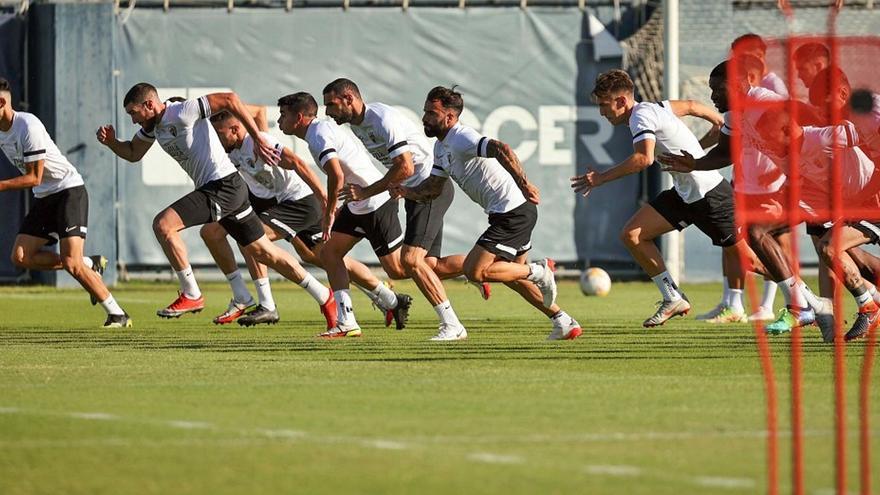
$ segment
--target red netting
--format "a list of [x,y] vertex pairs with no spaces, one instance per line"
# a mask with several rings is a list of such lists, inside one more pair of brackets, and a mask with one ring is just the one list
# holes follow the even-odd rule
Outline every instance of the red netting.
[[[841,298],[848,294],[841,284],[845,280],[844,263],[850,258],[840,236],[846,226],[880,230],[880,79],[876,63],[880,62],[880,37],[835,37],[831,28],[826,36],[794,36],[766,41],[766,54],[762,58],[755,42],[741,43],[731,53],[726,69],[730,138],[734,169],[737,225],[745,232],[779,232],[806,223],[816,226],[820,249],[831,263],[838,289],[833,291],[834,315],[834,344],[836,489],[840,494],[846,493],[846,438],[844,345],[844,334]],[[794,494],[805,494],[804,477],[802,334],[800,326],[793,327],[790,342],[791,375],[792,485]],[[771,351],[763,323],[756,322],[755,331],[766,387],[768,443],[768,493],[778,493],[778,448],[777,401]],[[869,406],[871,369],[877,330],[872,327],[867,336],[860,386],[860,494],[871,493]],[[771,270],[798,278],[800,252],[796,236],[791,236],[791,247],[765,247],[762,235],[746,235],[762,262]],[[758,294],[751,279],[746,288],[753,306],[757,308]],[[744,255],[740,261],[745,272],[752,264]],[[877,284],[879,272],[866,279]],[[822,46],[828,52],[822,69]],[[779,266],[780,252],[787,266]],[[820,227],[831,229],[822,234]]]

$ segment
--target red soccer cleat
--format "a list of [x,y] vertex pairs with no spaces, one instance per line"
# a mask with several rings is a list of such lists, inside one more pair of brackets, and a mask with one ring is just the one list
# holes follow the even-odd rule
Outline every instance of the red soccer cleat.
[[171,304],[167,307],[157,311],[157,315],[164,318],[177,318],[186,313],[198,313],[204,309],[204,297],[200,297],[197,299],[191,299],[187,297],[181,292],[179,292],[178,298]]
[[247,310],[256,307],[252,300],[250,303],[237,303],[234,299],[230,301],[227,310],[213,319],[213,324],[221,325],[231,323],[235,321],[239,318],[244,315]]
[[337,311],[335,298],[332,291],[331,291],[327,300],[320,306],[320,310],[327,322],[327,329],[329,330],[337,326]]

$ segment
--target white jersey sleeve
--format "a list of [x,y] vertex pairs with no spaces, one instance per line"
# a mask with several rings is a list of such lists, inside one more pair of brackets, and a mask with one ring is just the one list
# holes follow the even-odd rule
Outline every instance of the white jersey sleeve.
[[315,132],[309,143],[309,148],[314,160],[323,169],[327,162],[332,159],[340,157],[338,151],[339,145],[335,140],[336,136],[334,132]]
[[733,117],[731,111],[728,111],[723,114],[723,123],[720,130],[721,133],[727,136],[731,136],[733,132]]
[[37,119],[33,119],[27,123],[29,132],[23,134],[22,139],[22,159],[23,163],[30,163],[46,159],[48,143],[48,134],[42,122]]
[[177,114],[178,120],[185,125],[190,126],[201,119],[207,119],[212,115],[210,106],[206,95],[195,99],[186,100],[182,102]]
[[374,127],[374,131],[378,133],[380,139],[387,143],[387,155],[390,160],[411,150],[407,137],[407,129],[399,120],[399,115],[395,113],[387,113],[383,119],[377,119],[378,126]]
[[431,171],[431,175],[445,178],[449,178],[450,176],[449,168],[450,164],[448,159],[445,159],[443,146],[440,140],[435,141],[433,153],[434,155],[434,163]]
[[155,136],[154,132],[147,132],[144,128],[140,128],[136,133],[134,137],[141,140],[151,143],[155,142]]
[[655,110],[654,105],[646,105],[642,104],[634,107],[630,120],[630,127],[632,134],[632,140],[633,144],[648,139],[656,141],[656,137],[657,131],[661,124],[659,115]]

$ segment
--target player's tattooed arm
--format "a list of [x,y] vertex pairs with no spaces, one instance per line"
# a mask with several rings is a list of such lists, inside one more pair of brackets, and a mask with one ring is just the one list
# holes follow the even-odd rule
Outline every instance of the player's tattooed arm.
[[392,165],[383,178],[372,184],[365,187],[355,184],[346,184],[341,199],[348,201],[356,201],[365,199],[390,190],[395,189],[405,180],[414,174],[415,169],[412,158],[411,152],[405,152],[392,159]]
[[393,188],[396,193],[405,198],[410,200],[423,202],[432,200],[438,197],[442,192],[445,183],[448,178],[432,175],[413,188],[401,186]]
[[282,168],[294,171],[309,187],[320,201],[323,206],[327,201],[327,195],[317,176],[304,160],[288,148],[281,146],[281,158],[278,165]]
[[96,137],[99,142],[109,148],[115,154],[121,158],[130,162],[135,162],[140,161],[150,148],[154,142],[149,140],[135,138],[129,141],[121,141],[117,139],[114,127],[111,125],[106,125],[99,128],[96,133]]
[[540,196],[539,189],[528,181],[524,170],[518,157],[510,146],[500,141],[490,139],[487,148],[487,155],[497,160],[502,166],[513,178],[515,182],[522,192],[527,200],[535,204],[539,204]]
[[44,165],[44,160],[39,160],[25,164],[26,170],[24,174],[4,180],[0,180],[0,191],[11,190],[17,190],[29,188],[37,186],[41,184],[42,180]]

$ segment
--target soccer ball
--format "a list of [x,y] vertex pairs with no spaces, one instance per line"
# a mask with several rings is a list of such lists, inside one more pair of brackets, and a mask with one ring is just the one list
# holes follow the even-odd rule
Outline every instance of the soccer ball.
[[607,272],[600,268],[593,267],[582,272],[580,279],[580,286],[583,294],[589,296],[595,295],[598,296],[606,296],[610,292],[611,286],[611,279]]

